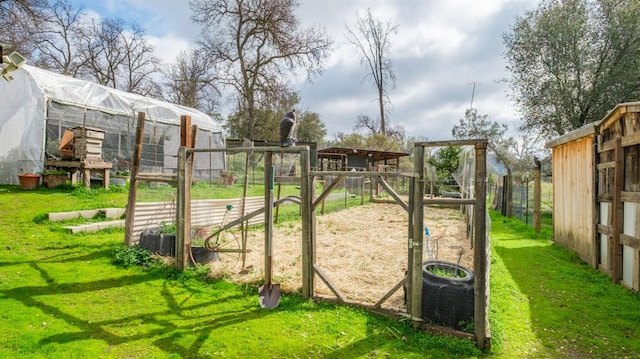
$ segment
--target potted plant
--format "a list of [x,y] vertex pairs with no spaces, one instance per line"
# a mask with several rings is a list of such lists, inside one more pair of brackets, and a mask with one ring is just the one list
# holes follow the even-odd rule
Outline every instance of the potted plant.
[[473,323],[474,313],[474,275],[473,271],[457,263],[436,260],[423,262],[422,313],[422,317],[429,322],[458,330],[465,330]]
[[[21,189],[25,190],[29,190],[37,188],[40,178],[40,174],[35,173],[19,173],[18,176]],[[22,168],[21,171],[22,172]]]
[[41,172],[43,179],[43,184],[48,188],[54,188],[65,185],[67,181],[68,177],[68,172],[64,170],[57,169],[55,170],[48,170]]
[[151,251],[152,252],[164,256],[175,256],[175,236],[176,228],[175,224],[169,224],[162,222],[160,227],[148,230],[142,232],[140,238],[140,246]]
[[[175,257],[176,233],[176,225],[162,222],[160,226],[154,229],[143,231],[140,236],[139,246],[161,256],[166,256]],[[198,264],[207,264],[215,260],[214,252],[210,251],[202,245],[197,245],[194,242],[191,248],[191,256]]]

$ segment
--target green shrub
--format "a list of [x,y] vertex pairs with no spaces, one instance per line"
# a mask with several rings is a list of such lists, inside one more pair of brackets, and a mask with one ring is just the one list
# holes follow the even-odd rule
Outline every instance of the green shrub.
[[176,234],[176,224],[174,223],[167,223],[163,221],[164,222],[161,222],[160,234]]
[[133,266],[152,266],[155,262],[151,255],[152,254],[149,250],[136,246],[126,246],[118,246],[113,252],[113,264],[127,268]]

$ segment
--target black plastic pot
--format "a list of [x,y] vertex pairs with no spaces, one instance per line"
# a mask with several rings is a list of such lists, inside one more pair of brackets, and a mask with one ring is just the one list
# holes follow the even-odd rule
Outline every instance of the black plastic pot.
[[[474,311],[474,272],[462,266],[453,263],[441,261],[428,261],[423,263],[422,311],[422,316],[427,322],[459,330],[464,330],[467,325],[473,323]],[[459,277],[444,277],[433,272],[436,269],[459,273]]]
[[208,264],[215,261],[217,256],[215,252],[209,250],[205,247],[192,246],[191,250],[193,258],[196,263],[203,264]]
[[[150,232],[143,232],[140,237],[140,247],[147,249],[156,254],[163,256],[175,257],[175,240],[176,242],[175,234],[162,234]],[[216,253],[213,252],[204,247],[192,246],[191,250],[193,258],[198,264],[208,264],[216,260]]]
[[140,237],[140,247],[147,249],[156,254],[163,256],[168,256],[175,257],[175,234],[164,234],[149,232],[143,232]]

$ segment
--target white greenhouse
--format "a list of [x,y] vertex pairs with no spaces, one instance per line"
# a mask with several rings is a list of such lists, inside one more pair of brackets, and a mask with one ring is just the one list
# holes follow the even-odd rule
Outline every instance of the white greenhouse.
[[[113,163],[112,172],[127,165],[131,159],[135,141],[137,112],[146,112],[145,134],[143,142],[141,171],[171,173],[177,170],[177,152],[180,142],[180,115],[191,116],[192,125],[198,125],[198,135],[196,139],[196,148],[225,148],[224,132],[220,124],[204,113],[194,109],[118,90],[25,65],[11,74],[13,81],[6,81],[0,78],[0,184],[18,184],[18,174],[22,172],[36,173],[42,171],[46,159],[56,155],[60,140],[66,129],[78,127],[92,128],[104,131],[102,146],[102,160]],[[216,178],[225,165],[222,153],[210,154],[202,153],[195,157],[194,177],[203,180]]]

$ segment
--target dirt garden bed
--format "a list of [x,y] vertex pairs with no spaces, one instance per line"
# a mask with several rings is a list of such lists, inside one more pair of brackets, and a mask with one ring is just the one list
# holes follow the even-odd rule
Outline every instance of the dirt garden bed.
[[[397,204],[369,204],[329,214],[316,216],[317,229],[316,262],[328,276],[350,300],[371,304],[376,302],[403,278],[407,265],[407,213]],[[425,225],[429,228],[431,239],[439,244],[437,260],[457,262],[460,251],[459,247],[464,248],[460,264],[473,270],[473,253],[466,235],[463,214],[457,209],[427,207],[425,211]],[[280,283],[283,292],[299,292],[301,287],[301,222],[289,222],[275,227],[273,235],[273,283]],[[248,274],[240,274],[241,261],[231,267],[228,262],[213,262],[211,276],[225,279],[238,283],[254,283],[262,281],[264,270],[264,235],[262,231],[250,231],[246,247],[252,251],[246,255],[246,265],[251,267]],[[403,291],[399,290],[382,307],[397,309],[403,307]],[[332,291],[316,276],[316,293],[333,297]],[[426,261],[428,256],[426,250],[422,253]]]

